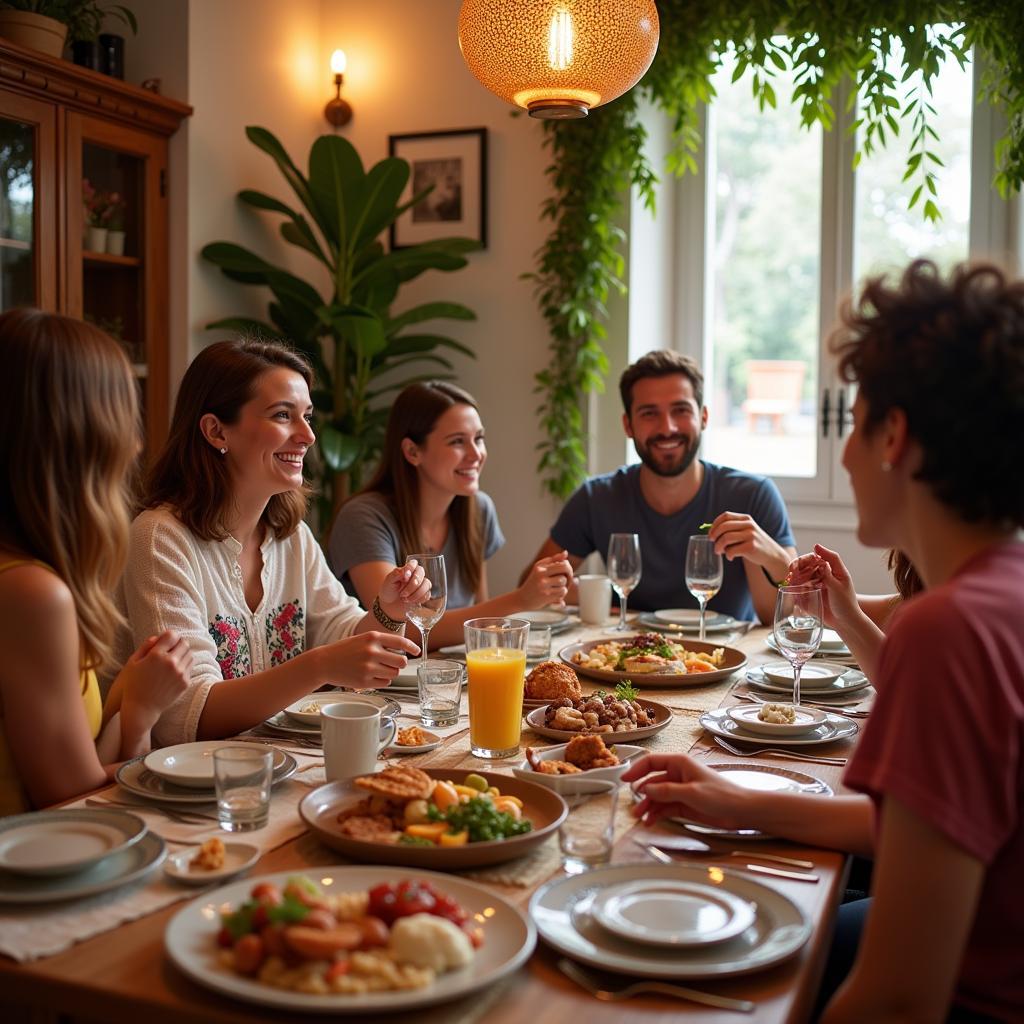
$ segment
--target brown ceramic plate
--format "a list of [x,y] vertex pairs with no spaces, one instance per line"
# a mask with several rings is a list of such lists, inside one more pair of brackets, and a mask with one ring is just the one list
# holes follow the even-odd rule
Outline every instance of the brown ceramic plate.
[[568,813],[567,805],[559,795],[538,784],[517,779],[510,775],[466,769],[429,769],[422,769],[433,779],[462,783],[466,776],[474,773],[482,776],[504,795],[516,796],[523,801],[523,815],[533,823],[533,831],[501,840],[472,843],[459,847],[426,847],[365,841],[342,835],[337,820],[338,814],[368,794],[349,780],[331,782],[310,792],[300,803],[299,812],[302,819],[318,839],[353,860],[378,864],[396,864],[427,869],[455,870],[501,863],[528,853],[555,832]]
[[[636,702],[653,714],[654,724],[636,729],[613,732],[600,733],[607,744],[620,743],[631,743],[652,736],[667,726],[673,717],[671,708],[657,702],[641,698]],[[525,720],[534,733],[550,739],[566,741],[583,733],[547,727],[544,723],[546,705],[528,712]]]
[[581,675],[606,682],[616,683],[629,679],[635,687],[679,688],[700,686],[725,679],[747,665],[747,658],[742,650],[710,642],[687,639],[681,641],[688,651],[710,654],[721,648],[724,653],[724,667],[710,672],[688,674],[634,673],[601,670],[588,668],[574,662],[573,657],[579,653],[585,653],[599,645],[612,642],[621,642],[629,637],[607,637],[601,639],[568,645],[559,652],[560,659]]

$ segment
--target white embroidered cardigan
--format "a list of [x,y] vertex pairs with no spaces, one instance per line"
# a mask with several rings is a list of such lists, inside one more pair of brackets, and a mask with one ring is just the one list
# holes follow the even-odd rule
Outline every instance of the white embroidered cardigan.
[[188,639],[193,655],[189,691],[164,712],[153,731],[154,746],[193,741],[210,688],[223,679],[243,676],[269,669],[309,649],[352,635],[364,612],[331,572],[320,548],[305,522],[288,538],[278,541],[271,533],[263,544],[263,599],[254,613],[246,603],[238,558],[242,546],[232,537],[221,541],[201,541],[166,508],[142,512],[132,524],[129,558],[121,584],[121,605],[131,629],[117,653],[121,664],[148,637],[169,628]]

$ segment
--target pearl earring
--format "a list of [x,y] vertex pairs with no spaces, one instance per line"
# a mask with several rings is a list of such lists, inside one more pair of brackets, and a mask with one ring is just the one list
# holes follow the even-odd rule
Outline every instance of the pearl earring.
[[884,472],[889,472],[892,470],[893,466],[891,462],[887,460],[883,460],[881,464],[881,470]]
[[227,452],[227,448],[222,446],[219,450],[219,451],[221,455],[225,455]]

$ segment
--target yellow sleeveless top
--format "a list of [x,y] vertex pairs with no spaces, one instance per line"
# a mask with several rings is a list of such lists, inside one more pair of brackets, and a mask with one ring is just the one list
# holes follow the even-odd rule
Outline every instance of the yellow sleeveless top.
[[[10,753],[3,721],[3,706],[0,700],[0,816],[22,812],[31,809],[27,796],[22,786]],[[81,673],[81,692],[91,736],[94,740],[98,737],[102,721],[102,702],[95,670],[89,669]],[[0,562],[0,572],[24,565],[34,565],[52,571],[45,563],[27,559]]]

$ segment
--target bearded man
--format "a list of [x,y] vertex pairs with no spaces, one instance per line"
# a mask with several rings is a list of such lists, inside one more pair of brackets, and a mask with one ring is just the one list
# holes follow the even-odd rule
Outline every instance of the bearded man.
[[703,402],[703,375],[690,358],[666,349],[648,352],[623,372],[619,386],[624,408],[623,427],[642,462],[587,480],[569,499],[535,559],[567,550],[574,570],[592,551],[605,555],[611,533],[638,533],[643,565],[641,580],[629,597],[629,608],[640,610],[698,607],[686,588],[684,576],[688,539],[709,522],[708,534],[725,561],[723,585],[707,607],[746,620],[772,621],[777,587],[797,552],[786,509],[777,487],[770,479],[702,461],[698,456],[702,435],[709,413]]

